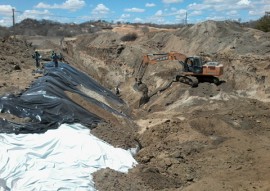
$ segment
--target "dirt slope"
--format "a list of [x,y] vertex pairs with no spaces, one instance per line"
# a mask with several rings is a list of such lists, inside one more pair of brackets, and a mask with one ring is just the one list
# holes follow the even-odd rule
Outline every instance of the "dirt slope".
[[34,49],[25,40],[19,39],[9,38],[7,39],[0,39],[0,71],[1,75],[0,82],[0,94],[11,92],[18,92],[26,88],[29,84],[35,77],[32,73],[32,70],[35,69],[35,63],[34,59],[30,56],[34,53]]
[[265,33],[261,31],[249,28],[244,28],[239,24],[231,22],[223,22],[207,21],[191,26],[184,27],[174,32],[170,33],[157,33],[151,38],[146,41],[148,43],[153,43],[161,45],[161,50],[166,52],[171,50],[183,52],[187,54],[199,54],[200,52],[209,53],[213,53],[226,52],[232,50],[236,53],[241,55],[250,53],[263,55],[270,52],[270,44],[269,40],[270,38],[270,34]]

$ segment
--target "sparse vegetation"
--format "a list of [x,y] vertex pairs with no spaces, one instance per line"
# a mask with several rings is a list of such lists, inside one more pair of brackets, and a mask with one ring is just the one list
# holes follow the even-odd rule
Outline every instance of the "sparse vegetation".
[[10,31],[7,29],[9,28],[3,27],[0,26],[0,37],[6,38],[11,35]]
[[137,33],[129,33],[121,37],[121,40],[124,41],[135,41],[136,40],[138,36]]
[[79,24],[69,23],[61,23],[49,20],[40,20],[30,19],[26,19],[21,22],[16,24],[15,27],[1,27],[0,25],[0,35],[1,37],[5,36],[10,33],[10,34],[23,35],[27,35],[32,36],[36,35],[47,36],[64,36],[69,37],[85,33],[94,33],[103,29],[112,29],[111,24],[107,22],[101,21],[91,21]]
[[256,25],[255,27],[256,29],[261,30],[265,32],[269,32],[270,30],[270,16],[266,16],[266,15],[264,16],[258,20]]
[[145,34],[149,32],[149,27],[145,26],[144,25],[141,29],[141,31]]
[[246,27],[253,28],[266,32],[269,32],[270,30],[270,16],[264,15],[266,16],[264,16],[259,19],[254,21],[251,21],[244,23],[241,24]]

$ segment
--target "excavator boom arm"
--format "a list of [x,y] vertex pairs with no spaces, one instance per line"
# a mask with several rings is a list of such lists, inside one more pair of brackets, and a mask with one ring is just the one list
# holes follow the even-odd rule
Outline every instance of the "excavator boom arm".
[[155,64],[158,62],[164,61],[167,60],[177,60],[180,62],[184,63],[187,58],[187,56],[183,54],[176,52],[168,52],[170,53],[152,54],[147,54],[143,56],[143,59],[141,63],[138,68],[137,72],[135,74],[135,79],[137,83],[141,83],[141,81],[147,68],[148,64]]

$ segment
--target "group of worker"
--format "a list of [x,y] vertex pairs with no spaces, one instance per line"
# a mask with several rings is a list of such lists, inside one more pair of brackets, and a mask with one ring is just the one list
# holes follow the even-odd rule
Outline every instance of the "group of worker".
[[[62,54],[60,52],[58,56],[54,51],[52,51],[51,56],[51,58],[55,65],[55,67],[58,67],[58,60],[61,62],[65,61],[64,60],[64,58]],[[36,68],[39,68],[40,66],[40,60],[42,57],[38,51],[34,51],[36,52],[32,55],[33,59],[35,59],[36,63]]]

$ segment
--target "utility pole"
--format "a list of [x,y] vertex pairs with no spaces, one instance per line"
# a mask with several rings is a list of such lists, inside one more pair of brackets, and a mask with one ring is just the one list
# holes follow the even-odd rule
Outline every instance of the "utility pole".
[[187,10],[186,12],[186,16],[185,21],[185,25],[187,25]]
[[15,25],[15,10],[16,9],[12,8],[12,12],[13,24],[13,28]]
[[15,26],[15,10],[16,9],[12,8],[12,12],[13,26],[13,34],[15,39],[16,39],[16,35]]

